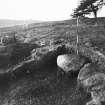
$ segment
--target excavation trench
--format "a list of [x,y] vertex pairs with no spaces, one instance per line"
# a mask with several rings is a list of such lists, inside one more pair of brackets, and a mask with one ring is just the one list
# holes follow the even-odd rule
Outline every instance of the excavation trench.
[[[77,78],[78,72],[74,73],[68,78],[64,78],[63,80],[58,83],[57,84],[56,77],[57,67],[56,60],[57,56],[63,54],[74,54],[75,50],[75,46],[74,48],[69,46],[59,46],[54,49],[50,51],[46,51],[48,52],[44,54],[45,55],[41,54],[41,57],[37,59],[38,56],[36,56],[36,59],[32,60],[22,61],[24,62],[20,63],[20,66],[11,69],[15,69],[10,71],[9,72],[4,74],[1,74],[0,79],[0,85],[1,83],[0,90],[0,96],[2,105],[9,101],[11,104],[13,99],[16,104],[16,105],[20,102],[20,105],[24,105],[23,104],[22,102],[25,101],[24,102],[28,103],[29,99],[34,103],[36,102],[38,104],[39,101],[40,103],[40,105],[44,104],[46,105],[49,103],[53,103],[54,105],[53,101],[57,105],[58,102],[66,103],[69,103],[73,105],[78,105],[85,104],[86,101],[90,99],[90,96],[87,94],[78,90],[77,89]],[[80,53],[80,56],[85,57],[86,61],[83,66],[87,63],[90,62],[94,62],[90,59],[92,58],[84,55],[87,55],[85,54]],[[21,100],[24,100],[22,101],[21,103]]]

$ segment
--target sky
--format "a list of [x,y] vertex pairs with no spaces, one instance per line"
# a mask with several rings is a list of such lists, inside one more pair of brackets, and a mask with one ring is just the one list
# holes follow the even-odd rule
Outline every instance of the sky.
[[[80,0],[0,0],[0,19],[5,19],[22,20],[33,20],[48,21],[52,21],[70,19],[70,14],[72,14],[73,10],[74,9],[76,8],[79,1]],[[105,16],[105,7],[99,12],[98,16]]]

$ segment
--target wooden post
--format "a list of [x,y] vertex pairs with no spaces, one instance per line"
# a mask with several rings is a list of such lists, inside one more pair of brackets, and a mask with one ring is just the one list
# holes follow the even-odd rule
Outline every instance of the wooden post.
[[78,31],[79,21],[79,17],[77,17],[77,36],[76,40],[77,38],[76,47],[76,52],[78,56],[78,54],[79,50],[78,52],[79,48],[78,50],[79,44],[79,36]]

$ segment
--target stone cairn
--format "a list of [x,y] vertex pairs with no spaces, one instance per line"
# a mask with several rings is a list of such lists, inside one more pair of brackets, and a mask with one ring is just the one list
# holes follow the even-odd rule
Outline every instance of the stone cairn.
[[[91,96],[92,100],[86,103],[86,105],[100,105],[102,104],[100,103],[105,101],[105,55],[98,51],[94,51],[93,49],[88,48],[81,46],[83,47],[79,47],[79,55],[67,54],[59,55],[57,58],[57,64],[59,68],[63,71],[67,73],[73,71],[74,71],[74,72],[79,70],[79,73],[77,79],[77,86],[80,87],[84,88],[86,91],[87,92],[91,94]],[[75,47],[72,46],[72,47],[69,45],[65,45],[69,52],[71,48],[75,50]],[[80,58],[80,54],[83,57],[88,58],[89,63],[88,61],[86,64],[86,60]]]

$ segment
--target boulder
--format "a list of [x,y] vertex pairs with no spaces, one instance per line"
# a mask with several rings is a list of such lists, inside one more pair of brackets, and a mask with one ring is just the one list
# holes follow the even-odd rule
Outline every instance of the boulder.
[[57,58],[57,66],[63,70],[63,71],[67,73],[67,72],[74,71],[74,72],[80,70],[80,69],[84,64],[86,60],[78,55],[74,54],[62,54],[64,55],[59,55]]
[[[89,48],[82,46],[78,46],[79,54],[80,55],[86,58],[87,58],[88,62],[91,63],[97,64],[102,72],[105,73],[105,55],[99,51],[95,51],[94,48]],[[66,43],[65,48],[69,54],[70,53],[71,53],[72,50],[73,52],[76,51],[76,46],[70,45],[71,44],[67,44]]]
[[103,73],[97,73],[91,76],[85,80],[83,81],[84,87],[87,87],[89,93],[90,91],[92,100],[86,103],[88,104],[85,105],[89,105],[92,104],[93,105],[93,104],[97,105],[101,105],[102,104],[100,103],[105,101],[105,74]]
[[78,75],[77,79],[77,83],[79,87],[81,87],[85,88],[84,85],[84,80],[86,82],[87,79],[94,75],[99,73],[103,73],[104,74],[103,70],[101,70],[100,66],[98,64],[94,63],[87,63],[89,64],[84,64],[86,65],[82,68],[81,69]]
[[90,92],[93,91],[98,91],[105,88],[105,74],[101,73],[95,73],[95,74],[89,77],[83,81],[83,86],[87,87]]
[[89,64],[85,64],[84,67],[82,67],[78,75],[77,79],[78,81],[82,81],[88,78],[94,74],[94,73],[101,72],[101,70],[100,70],[98,65],[94,63],[87,63]]
[[82,47],[81,54],[89,59],[90,59],[90,63],[85,65],[80,71],[78,75],[77,81],[81,81],[87,78],[95,73],[98,73],[96,72],[100,73],[104,73],[105,75],[105,55],[98,51],[95,51],[91,49],[84,48],[84,50]]
[[82,87],[83,88],[87,91],[92,91],[96,89],[102,88],[104,86],[105,78],[105,73],[104,75],[103,70],[102,72],[97,64],[95,64],[89,63],[85,65],[80,71],[77,78],[77,83],[78,87]]

